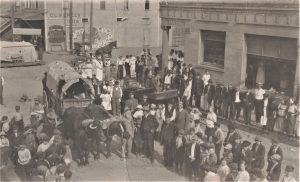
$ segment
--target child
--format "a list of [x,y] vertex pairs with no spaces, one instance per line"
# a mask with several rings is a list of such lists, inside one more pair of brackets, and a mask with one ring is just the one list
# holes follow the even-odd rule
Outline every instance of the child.
[[189,143],[187,144],[192,143],[192,140],[195,135],[195,129],[194,128],[190,128],[189,132],[186,136],[186,143]]
[[195,125],[195,133],[201,133],[203,136],[204,132],[201,127],[200,123],[200,119],[199,121],[198,119],[194,121]]
[[226,146],[225,144],[223,155],[224,160],[226,160],[227,164],[229,164],[233,162],[233,159],[232,146],[229,142]]
[[5,134],[9,134],[10,129],[11,127],[10,128],[10,123],[7,116],[3,116],[0,124],[1,128],[1,132],[2,130]]
[[3,165],[6,166],[8,162],[9,153],[10,147],[9,149],[10,145],[9,147],[9,141],[6,134],[4,133],[6,132],[1,131],[0,134],[0,147],[1,157],[1,161],[0,166],[2,167]]
[[221,164],[218,169],[217,172],[217,173],[219,176],[221,180],[221,181],[225,181],[226,178],[230,171],[229,166],[228,168],[227,162],[225,158],[221,159]]
[[285,172],[284,177],[283,175],[280,181],[281,182],[296,182],[295,178],[293,176],[294,171],[294,167],[290,165],[287,165],[285,169]]
[[111,111],[111,94],[107,91],[109,90],[104,89],[106,90],[103,90],[103,92],[100,96],[100,97],[102,100],[102,105],[106,111]]
[[185,150],[185,146],[186,140],[184,136],[184,130],[180,129],[182,130],[179,130],[178,136],[176,137],[176,141],[175,158],[175,166],[176,172],[179,172],[177,173],[182,174],[184,158]]

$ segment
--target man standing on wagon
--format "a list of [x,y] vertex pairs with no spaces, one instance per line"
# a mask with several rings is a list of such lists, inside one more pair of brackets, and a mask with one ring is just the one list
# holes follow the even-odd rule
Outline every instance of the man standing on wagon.
[[112,92],[112,108],[113,114],[114,116],[122,114],[121,113],[121,108],[120,104],[122,96],[122,90],[120,86],[119,81],[115,81],[115,85]]

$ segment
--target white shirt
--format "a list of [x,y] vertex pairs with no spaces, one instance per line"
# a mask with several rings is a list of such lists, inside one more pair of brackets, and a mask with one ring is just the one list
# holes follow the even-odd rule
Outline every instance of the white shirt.
[[191,147],[191,159],[194,160],[195,158],[195,151],[196,143],[193,143]]
[[203,80],[205,85],[207,85],[209,80],[210,80],[210,74],[207,74],[205,73],[202,78],[202,80]]
[[239,96],[240,92],[238,90],[235,95],[235,103],[240,103],[241,102]]
[[265,90],[261,88],[259,89],[255,89],[255,99],[258,100],[263,100],[263,95],[265,94]]
[[165,77],[164,83],[167,84],[171,84],[171,82],[172,74],[167,74]]

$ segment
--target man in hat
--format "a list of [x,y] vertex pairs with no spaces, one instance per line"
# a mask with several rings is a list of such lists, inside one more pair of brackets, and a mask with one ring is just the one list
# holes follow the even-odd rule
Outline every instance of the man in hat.
[[225,145],[224,147],[223,158],[227,161],[227,165],[228,164],[232,163],[233,159],[232,147],[233,146],[229,143]]
[[232,146],[232,148],[235,144],[235,140],[238,138],[241,138],[241,136],[236,129],[236,127],[233,123],[229,123],[228,128],[228,132],[226,137],[224,141],[224,145],[228,144],[229,142]]
[[249,92],[248,91],[245,95],[245,97],[243,99],[243,112],[244,120],[247,125],[250,125],[251,123],[251,111],[252,111],[254,107],[253,103],[253,99]]
[[18,126],[19,125],[13,125],[13,130],[9,137],[9,142],[12,149],[12,153],[11,158],[12,156],[12,160],[16,165],[17,159],[17,147],[18,147],[23,144],[24,144],[24,139],[23,134],[19,131]]
[[100,81],[97,79],[96,74],[93,74],[91,79],[94,90],[95,95],[96,95],[100,94],[99,85]]
[[223,146],[224,139],[224,135],[222,129],[220,127],[220,123],[218,122],[217,121],[214,125],[216,130],[215,130],[213,138],[214,140],[213,139],[215,146],[215,152],[217,156],[218,160],[219,162],[221,158],[220,158],[222,146]]
[[257,168],[262,169],[264,168],[265,160],[265,147],[262,143],[262,141],[261,137],[257,136],[255,138],[255,142],[252,147],[251,151],[253,152],[253,160],[252,164],[253,168]]
[[[175,145],[174,140],[175,142],[175,137],[176,127],[174,121],[167,119],[165,122],[164,133],[163,131],[162,141],[163,147],[164,165],[167,167],[173,167],[174,157]],[[184,131],[183,133],[181,129],[181,135],[183,135]]]
[[238,163],[241,163],[241,161],[245,161],[246,168],[248,172],[250,172],[252,168],[253,153],[250,148],[251,142],[250,142],[246,140],[242,142],[242,148],[240,156],[240,162]]
[[233,118],[234,120],[234,116],[236,120],[239,121],[241,109],[242,109],[242,93],[240,91],[240,87],[236,87],[234,91],[234,97],[233,106],[234,110]]
[[179,131],[181,129],[185,130],[186,132],[189,128],[189,114],[183,107],[183,103],[181,102],[180,101],[178,107],[178,111],[177,111],[175,120],[177,131]]
[[257,83],[257,87],[254,91],[255,100],[254,102],[255,108],[256,122],[259,123],[260,123],[261,117],[263,114],[263,104],[265,103],[263,103],[265,91],[266,90],[262,89],[262,83],[258,82],[260,83]]
[[135,97],[134,99],[134,92],[130,92],[129,97],[130,98],[125,101],[125,107],[128,107],[131,112],[133,112],[136,108],[138,105],[138,101]]
[[235,138],[234,143],[233,147],[232,145],[233,162],[238,163],[240,162],[241,155],[241,151],[243,147],[242,144],[242,140],[241,142],[242,137],[239,135]]
[[230,165],[229,163],[230,172],[227,176],[225,180],[227,182],[235,182],[238,174],[238,167],[237,163],[231,163]]
[[158,126],[158,123],[156,119],[155,115],[153,115],[153,109],[152,107],[149,113],[149,106],[145,106],[144,109],[144,116],[141,124],[141,128],[143,133],[144,143],[144,150],[145,154],[150,160],[153,165],[154,161],[154,137],[155,131]]
[[117,70],[118,72],[116,65],[115,64],[111,64],[111,78],[115,80],[119,79],[117,77],[118,73]]
[[272,144],[267,155],[268,159],[268,169],[270,165],[272,160],[271,161],[271,157],[275,154],[278,154],[280,156],[280,160],[278,162],[281,164],[283,157],[283,152],[280,146],[279,147],[279,142],[277,138],[275,137],[273,137],[272,140]]
[[202,79],[201,80],[201,76],[199,72],[196,76],[197,77],[193,80],[192,89],[192,95],[194,96],[195,100],[195,108],[196,106],[199,110],[200,108],[201,100],[201,96],[203,92],[204,88],[204,83]]
[[33,156],[36,152],[38,146],[37,145],[39,144],[37,144],[35,135],[32,126],[31,128],[30,126],[26,128],[24,134],[25,140],[25,144],[30,151],[32,155],[33,153]]
[[113,115],[120,115],[121,113],[121,108],[120,104],[122,96],[123,93],[119,83],[119,81],[115,81],[115,85],[112,92],[112,107]]
[[200,177],[199,170],[201,159],[200,157],[201,153],[201,149],[200,142],[202,137],[201,135],[203,134],[198,134],[198,133],[192,137],[192,143],[190,143],[187,147],[187,158],[188,156],[187,163],[187,170],[188,174],[187,174],[189,179],[192,180]]
[[293,177],[294,171],[294,166],[290,165],[287,165],[285,169],[285,174],[283,175],[279,181],[282,182],[296,182],[295,178]]
[[20,106],[18,105],[16,106],[15,107],[15,111],[12,117],[12,124],[14,124],[18,125],[19,129],[21,132],[24,131],[24,126],[23,115],[20,110]]
[[143,95],[142,102],[141,100],[139,104],[143,106],[144,107],[145,106],[149,106],[148,96],[147,95]]

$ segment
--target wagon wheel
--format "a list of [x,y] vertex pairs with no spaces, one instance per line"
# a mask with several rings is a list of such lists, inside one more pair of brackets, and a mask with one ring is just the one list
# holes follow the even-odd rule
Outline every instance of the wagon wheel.
[[43,94],[43,102],[45,113],[47,113],[49,108],[48,97],[46,92],[44,89]]

